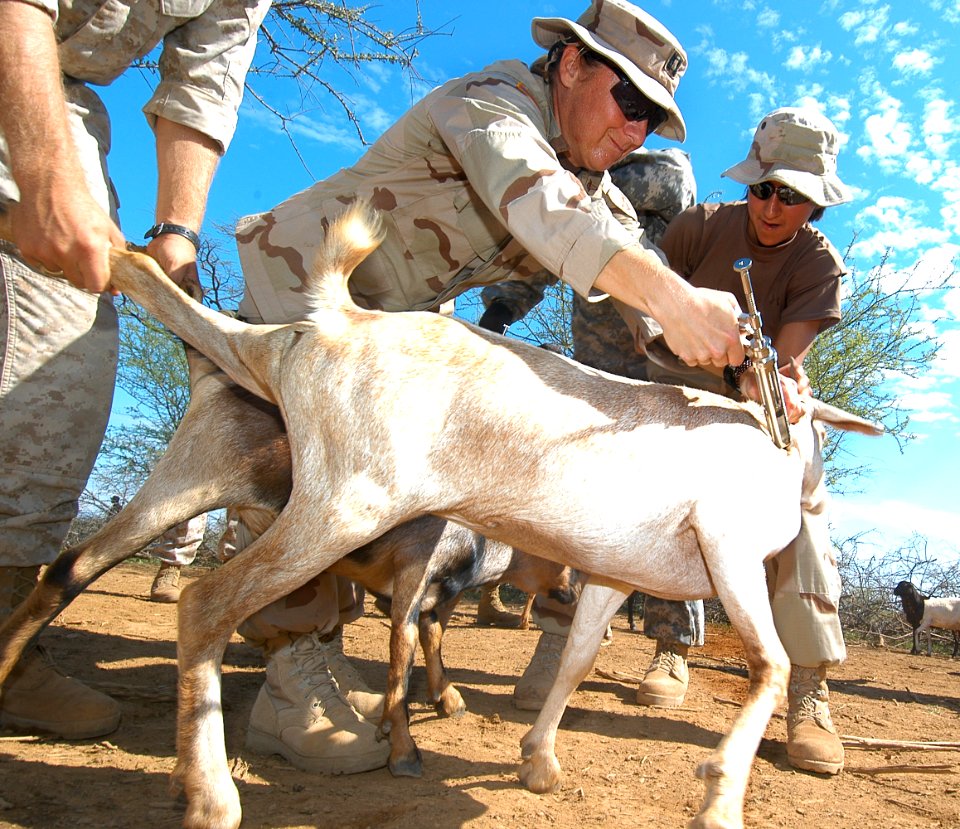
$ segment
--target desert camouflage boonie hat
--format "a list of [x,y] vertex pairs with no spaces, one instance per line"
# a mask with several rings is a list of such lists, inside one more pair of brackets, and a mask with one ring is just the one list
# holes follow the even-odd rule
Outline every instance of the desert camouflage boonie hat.
[[746,159],[721,174],[747,186],[770,180],[781,183],[798,191],[820,206],[837,205],[851,200],[852,195],[837,175],[837,158],[839,147],[839,135],[833,123],[825,116],[813,109],[801,108],[780,108],[766,115],[755,131],[754,138]]
[[616,64],[645,96],[665,110],[669,118],[655,131],[667,138],[683,141],[686,135],[685,123],[673,96],[688,63],[686,54],[673,34],[657,20],[639,8],[623,0],[594,0],[576,22],[560,17],[533,18],[532,35],[535,42],[547,49],[563,38],[573,35],[587,47]]

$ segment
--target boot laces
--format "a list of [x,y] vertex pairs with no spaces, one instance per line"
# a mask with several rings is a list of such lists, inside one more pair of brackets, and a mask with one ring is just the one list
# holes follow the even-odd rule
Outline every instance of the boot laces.
[[323,708],[332,701],[340,699],[339,688],[328,664],[324,647],[315,633],[297,638],[292,649],[293,660],[299,684],[307,699],[309,699],[313,708]]
[[673,675],[675,668],[682,659],[680,655],[669,650],[664,649],[656,652],[652,661],[647,671],[648,674],[659,670],[669,675]]
[[790,718],[794,725],[804,721],[811,720],[829,731],[834,731],[828,705],[828,692],[823,681],[815,670],[801,672],[794,669],[792,673],[790,684]]

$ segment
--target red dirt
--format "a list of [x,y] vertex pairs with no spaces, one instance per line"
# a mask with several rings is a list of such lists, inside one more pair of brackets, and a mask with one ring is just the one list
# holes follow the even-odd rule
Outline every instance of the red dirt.
[[[532,795],[517,783],[518,743],[536,715],[512,708],[511,690],[534,648],[539,632],[480,629],[473,624],[476,604],[464,602],[453,617],[444,646],[445,661],[470,710],[461,720],[440,720],[424,702],[424,670],[417,666],[412,685],[412,732],[424,755],[423,779],[395,779],[385,770],[347,777],[325,777],[294,770],[280,758],[251,755],[242,746],[246,719],[263,676],[260,654],[236,637],[227,650],[224,671],[226,741],[244,808],[244,827],[315,827],[399,829],[549,826],[564,829],[604,826],[682,827],[696,813],[704,790],[694,771],[728,728],[746,688],[738,638],[727,628],[708,628],[707,645],[691,657],[691,684],[685,707],[674,711],[644,709],[633,704],[635,686],[608,678],[616,672],[639,674],[652,656],[652,642],[628,630],[625,615],[615,618],[613,644],[601,650],[597,665],[572,700],[558,736],[557,754],[566,774],[561,792],[545,796]],[[120,699],[124,720],[119,730],[104,740],[78,743],[0,737],[0,828],[51,829],[66,827],[177,827],[184,807],[167,795],[167,777],[174,764],[175,684],[175,608],[145,600],[155,568],[128,563],[105,575],[63,613],[44,638],[63,668]],[[783,716],[771,721],[753,769],[746,808],[748,827],[898,829],[960,826],[960,755],[956,751],[848,749],[846,770],[835,779],[794,771],[786,762]],[[960,740],[960,661],[912,656],[900,651],[851,646],[848,661],[831,674],[832,710],[841,734],[895,740]],[[347,628],[344,646],[371,687],[382,688],[386,678],[387,621],[372,608],[365,618]]]

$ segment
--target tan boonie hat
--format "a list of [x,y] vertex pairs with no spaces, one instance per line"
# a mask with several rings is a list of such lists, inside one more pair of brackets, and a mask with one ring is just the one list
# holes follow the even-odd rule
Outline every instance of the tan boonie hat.
[[798,191],[820,206],[838,205],[851,200],[852,194],[837,176],[837,156],[839,148],[839,135],[833,123],[825,116],[813,109],[793,108],[779,108],[764,117],[755,132],[753,142],[745,160],[725,171],[722,175],[747,186],[770,180],[783,184]]
[[642,93],[668,113],[668,119],[655,131],[665,137],[683,142],[686,135],[685,123],[673,96],[688,63],[686,54],[674,36],[657,20],[639,8],[623,0],[593,0],[588,8],[575,22],[565,18],[533,18],[532,35],[535,42],[547,49],[571,33],[589,48],[616,64]]

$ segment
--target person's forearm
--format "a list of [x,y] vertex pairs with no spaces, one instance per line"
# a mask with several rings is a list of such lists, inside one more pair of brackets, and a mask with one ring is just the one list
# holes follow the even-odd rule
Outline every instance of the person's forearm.
[[158,117],[155,127],[158,169],[158,185],[156,215],[156,221],[183,225],[198,233],[201,228],[209,191],[221,154],[220,145],[211,138],[189,127]]
[[19,202],[9,206],[9,223],[13,240],[27,263],[53,271],[62,271],[71,283],[86,290],[99,293],[109,285],[109,247],[123,245],[123,238],[115,224],[90,193],[70,130],[54,34],[49,16],[43,10],[15,0],[0,0],[0,125],[8,145],[11,172],[20,192]]
[[744,355],[738,327],[739,306],[732,294],[693,287],[663,264],[655,254],[638,246],[622,250],[611,258],[594,283],[595,288],[653,317],[662,326],[666,343],[679,358],[690,365],[712,365],[721,367],[727,364],[740,364]]
[[0,0],[0,127],[7,142],[12,175],[22,191],[34,192],[43,189],[48,179],[54,176],[80,176],[75,148],[68,125],[55,38],[50,18],[42,9],[14,0]]

